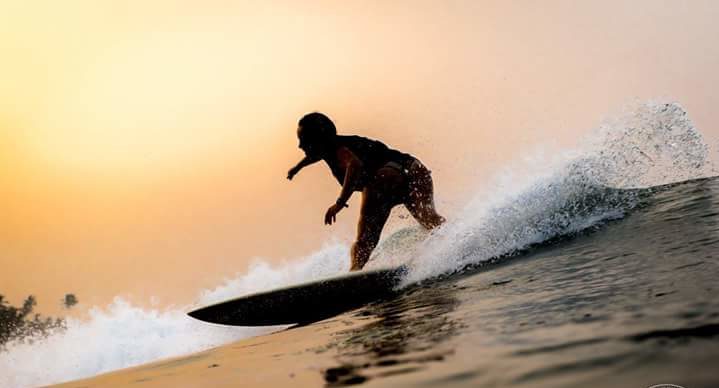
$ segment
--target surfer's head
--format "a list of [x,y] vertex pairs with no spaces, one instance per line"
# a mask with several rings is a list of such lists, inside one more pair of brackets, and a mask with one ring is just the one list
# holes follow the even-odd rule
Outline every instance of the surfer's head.
[[303,150],[308,156],[318,157],[322,157],[337,135],[336,127],[330,118],[323,114],[318,112],[314,112],[305,115],[299,120],[298,125],[297,134],[299,141],[299,148]]

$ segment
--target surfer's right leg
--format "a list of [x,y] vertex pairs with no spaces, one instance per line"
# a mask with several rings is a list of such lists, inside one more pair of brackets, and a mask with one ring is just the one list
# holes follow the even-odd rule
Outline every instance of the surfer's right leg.
[[351,271],[360,270],[369,259],[380,238],[382,230],[390,214],[392,207],[398,203],[396,198],[404,183],[404,178],[400,172],[393,168],[384,167],[379,170],[373,182],[362,191],[362,202],[357,232],[357,239],[352,248],[351,255]]
[[438,214],[435,208],[434,199],[434,191],[433,182],[430,171],[420,162],[417,159],[411,166],[408,172],[409,182],[409,192],[404,204],[415,219],[426,229],[431,230],[439,226],[445,222],[445,218]]

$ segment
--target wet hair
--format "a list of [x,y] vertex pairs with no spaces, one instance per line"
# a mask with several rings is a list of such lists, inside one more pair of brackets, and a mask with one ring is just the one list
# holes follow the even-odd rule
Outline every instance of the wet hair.
[[301,137],[305,137],[309,140],[327,140],[332,138],[338,134],[335,126],[331,119],[325,115],[319,112],[312,112],[304,116],[299,120],[298,124],[301,129],[297,134]]

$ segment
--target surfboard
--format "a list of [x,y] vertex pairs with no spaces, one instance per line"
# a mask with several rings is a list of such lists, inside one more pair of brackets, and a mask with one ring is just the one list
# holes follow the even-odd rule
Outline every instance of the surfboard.
[[405,265],[393,268],[352,272],[347,274],[244,296],[201,308],[188,313],[192,318],[211,323],[238,326],[261,326],[295,324],[303,324],[319,321],[393,294],[402,277],[408,271]]

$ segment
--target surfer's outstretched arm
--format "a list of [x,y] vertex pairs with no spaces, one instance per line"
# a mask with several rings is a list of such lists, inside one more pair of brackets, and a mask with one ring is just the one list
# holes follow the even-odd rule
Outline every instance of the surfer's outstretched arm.
[[288,171],[287,179],[292,180],[295,175],[302,169],[321,160],[321,159],[308,156],[305,156],[304,158]]

